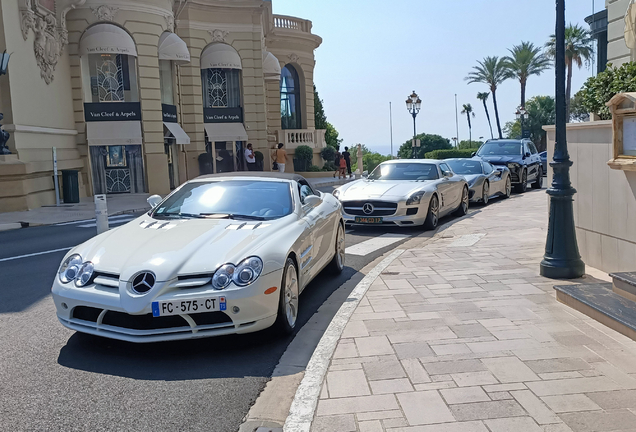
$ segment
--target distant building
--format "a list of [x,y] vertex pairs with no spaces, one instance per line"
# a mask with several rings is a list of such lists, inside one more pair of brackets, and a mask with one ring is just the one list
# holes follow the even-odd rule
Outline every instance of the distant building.
[[[264,155],[264,170],[271,169],[270,151],[280,141],[292,156],[298,144],[313,146],[315,163],[320,161],[319,152],[325,144],[323,131],[314,130],[314,51],[323,40],[311,32],[312,21],[273,14],[271,0],[15,0],[0,2],[0,50],[12,53],[7,76],[0,77],[0,112],[4,113],[3,127],[12,135],[8,143],[11,155],[0,156],[0,212],[29,209],[54,203],[52,148],[57,148],[58,168],[80,170],[80,195],[144,192],[166,194],[186,180],[207,172],[224,172],[244,169],[244,149],[248,141]],[[286,169],[293,170],[291,160]]]
[[608,35],[608,20],[607,18],[608,14],[606,9],[585,18],[586,23],[590,26],[591,35],[597,41],[596,48],[596,73],[602,72],[606,69],[608,61],[607,57]]

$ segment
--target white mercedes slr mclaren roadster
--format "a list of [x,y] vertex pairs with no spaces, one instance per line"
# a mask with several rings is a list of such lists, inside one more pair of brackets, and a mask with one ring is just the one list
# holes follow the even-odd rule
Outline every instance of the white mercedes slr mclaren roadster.
[[125,225],[97,236],[74,248],[64,257],[52,287],[52,294],[60,323],[76,331],[133,342],[150,342],[252,332],[276,325],[282,333],[291,333],[296,325],[300,293],[325,266],[337,273],[343,271],[345,255],[345,236],[340,203],[331,195],[316,191],[302,176],[271,173],[232,173],[200,177],[184,184],[164,199],[158,196],[150,197],[151,211]]
[[414,159],[386,161],[376,167],[368,177],[344,185],[332,192],[342,203],[344,220],[349,223],[359,224],[386,225],[404,227],[423,225],[426,229],[436,229],[440,218],[453,212],[461,216],[467,214],[469,203],[469,188],[464,177],[454,173],[446,162],[438,160]]

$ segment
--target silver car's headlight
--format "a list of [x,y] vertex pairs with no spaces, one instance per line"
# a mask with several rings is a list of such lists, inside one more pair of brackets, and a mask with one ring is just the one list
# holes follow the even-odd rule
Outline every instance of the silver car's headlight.
[[263,263],[261,259],[257,257],[251,257],[244,260],[236,269],[234,273],[234,283],[238,286],[246,286],[254,282],[260,275],[263,269]]
[[75,281],[76,286],[83,287],[90,283],[92,279],[94,270],[94,266],[92,262],[88,261],[83,264],[79,270],[78,274]]
[[407,205],[415,205],[420,204],[422,198],[425,194],[427,192],[423,191],[419,191],[419,192],[414,193],[407,199],[406,204]]
[[332,194],[335,198],[339,198],[340,194],[341,193],[339,189],[335,189],[332,193]]
[[82,265],[82,260],[81,256],[77,254],[74,254],[70,256],[63,262],[58,271],[58,277],[61,283],[68,283],[74,280],[77,276],[79,272]]
[[225,289],[228,285],[229,286],[233,279],[235,271],[235,266],[231,264],[225,264],[218,269],[214,274],[212,281],[213,288],[219,290]]

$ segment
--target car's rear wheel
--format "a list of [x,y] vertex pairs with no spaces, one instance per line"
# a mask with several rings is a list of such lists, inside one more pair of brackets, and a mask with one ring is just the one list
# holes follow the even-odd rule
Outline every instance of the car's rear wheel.
[[504,198],[508,198],[511,196],[512,188],[510,177],[511,176],[507,176],[505,186],[504,194]]
[[458,216],[463,216],[467,214],[468,213],[469,201],[469,194],[468,187],[464,186],[462,193],[461,203],[460,204],[458,208],[454,213]]
[[439,201],[437,195],[434,194],[430,199],[428,211],[426,219],[424,224],[424,228],[428,230],[432,230],[437,228],[439,220]]
[[525,169],[522,171],[520,184],[516,185],[516,192],[521,193],[522,193],[526,192],[527,188],[527,172]]
[[339,223],[338,225],[336,241],[335,242],[335,254],[328,267],[329,272],[334,274],[338,274],[342,272],[344,268],[345,258],[345,235],[344,230],[342,224]]
[[483,205],[487,205],[489,201],[489,197],[490,193],[489,188],[489,182],[487,181],[485,181],[483,185],[482,196],[482,201]]
[[543,170],[541,166],[539,169],[537,178],[535,182],[533,183],[532,184],[532,188],[535,189],[541,189],[543,185]]
[[295,328],[298,314],[299,294],[299,290],[298,277],[295,262],[289,257],[283,271],[277,317],[275,326],[279,333],[286,335],[291,334]]

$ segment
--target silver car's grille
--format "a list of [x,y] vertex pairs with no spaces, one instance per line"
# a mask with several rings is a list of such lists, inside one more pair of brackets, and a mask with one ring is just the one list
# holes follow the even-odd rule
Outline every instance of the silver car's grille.
[[372,200],[362,200],[358,201],[345,201],[341,203],[346,214],[357,216],[389,216],[394,215],[397,209],[397,203]]

